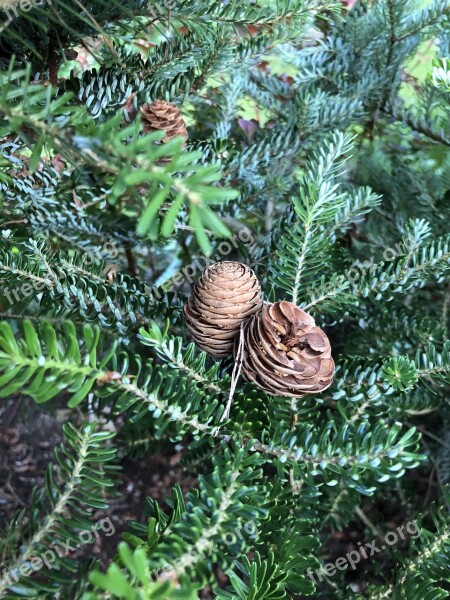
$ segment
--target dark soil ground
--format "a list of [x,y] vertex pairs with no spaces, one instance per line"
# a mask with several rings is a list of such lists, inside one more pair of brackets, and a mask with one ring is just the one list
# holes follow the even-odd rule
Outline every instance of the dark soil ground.
[[[18,510],[27,507],[33,487],[43,487],[47,464],[55,461],[53,449],[63,441],[61,425],[68,420],[69,411],[60,408],[53,413],[41,411],[30,399],[22,398],[7,402],[6,408],[0,409],[0,531],[3,531]],[[99,536],[94,545],[89,548],[89,554],[97,556],[105,565],[112,558],[123,531],[127,530],[127,521],[132,520],[141,521],[145,497],[149,496],[161,503],[177,481],[185,494],[197,481],[178,464],[181,457],[180,453],[166,454],[149,455],[144,458],[122,458],[121,463],[122,470],[119,476],[118,495],[110,501],[111,507],[107,512],[96,515],[98,520],[109,516],[114,524],[115,534],[109,537]]]

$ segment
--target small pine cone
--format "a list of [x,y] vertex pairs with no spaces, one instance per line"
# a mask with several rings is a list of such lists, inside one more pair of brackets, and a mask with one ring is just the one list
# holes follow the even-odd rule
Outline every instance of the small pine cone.
[[[321,392],[331,385],[334,373],[334,362],[331,356],[331,348],[327,337],[321,329],[315,326],[314,319],[294,304],[286,301],[266,305],[245,325],[242,364],[242,372],[246,378],[271,395],[299,398],[308,393]],[[235,344],[235,354],[237,354],[238,339]]]
[[175,106],[167,102],[161,100],[157,100],[151,104],[146,104],[140,107],[143,125],[143,132],[150,133],[157,131],[165,131],[165,137],[161,140],[164,144],[177,136],[181,136],[186,142],[188,135],[185,122],[179,109]]
[[262,304],[258,279],[250,268],[238,262],[225,261],[213,264],[204,270],[199,280],[195,285],[192,293],[184,307],[184,314],[187,327],[198,346],[213,356],[219,358],[232,354],[234,342],[240,332],[240,325],[260,309]]

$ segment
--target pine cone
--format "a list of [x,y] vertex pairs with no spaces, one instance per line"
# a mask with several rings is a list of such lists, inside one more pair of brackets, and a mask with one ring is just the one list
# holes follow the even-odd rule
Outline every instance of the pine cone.
[[[286,301],[267,304],[245,325],[242,372],[246,378],[271,395],[275,395],[299,398],[308,393],[321,392],[331,385],[334,372],[334,362],[331,356],[331,348],[327,337],[321,329],[315,326],[314,319],[294,304]],[[239,341],[235,341],[235,353],[236,355]]]
[[192,293],[184,307],[184,314],[187,326],[198,346],[214,357],[223,357],[232,353],[235,339],[239,336],[241,323],[244,322],[262,307],[259,282],[252,270],[248,267],[238,262],[225,261],[211,265],[204,270]]
[[140,107],[142,118],[144,133],[150,133],[156,131],[165,131],[165,136],[162,140],[163,143],[167,142],[177,136],[182,136],[185,141],[188,139],[188,135],[185,122],[179,109],[175,106],[167,102],[161,100],[157,100],[151,104],[146,104]]

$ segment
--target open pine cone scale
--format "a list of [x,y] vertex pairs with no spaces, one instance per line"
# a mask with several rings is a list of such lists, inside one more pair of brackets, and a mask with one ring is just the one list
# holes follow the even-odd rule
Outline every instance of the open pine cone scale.
[[188,135],[185,122],[180,111],[176,106],[161,100],[157,100],[151,104],[146,104],[140,107],[142,118],[144,133],[150,133],[156,131],[164,131],[165,135],[162,140],[164,144],[177,136],[181,136],[186,142]]
[[270,394],[294,397],[301,397],[307,393],[323,391],[331,384],[334,371],[334,364],[328,339],[324,332],[315,326],[314,319],[292,303],[288,302],[281,302],[266,306],[245,325],[244,356],[242,370],[247,379],[255,383]]

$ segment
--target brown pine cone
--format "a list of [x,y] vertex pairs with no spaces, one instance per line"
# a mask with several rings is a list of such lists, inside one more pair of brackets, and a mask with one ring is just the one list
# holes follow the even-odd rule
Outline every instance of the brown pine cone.
[[162,100],[157,100],[150,104],[146,104],[140,107],[143,126],[143,132],[148,133],[159,131],[164,131],[165,135],[161,142],[166,143],[177,136],[181,136],[186,142],[188,135],[185,122],[179,109],[175,106]]
[[[259,312],[245,325],[242,370],[246,378],[271,395],[299,398],[308,393],[321,392],[331,385],[334,373],[334,362],[331,356],[331,348],[327,337],[321,329],[315,326],[315,320],[292,302],[283,301],[272,304],[265,304]],[[235,344],[235,354],[237,353],[238,339]]]
[[241,323],[244,322],[262,307],[259,282],[252,270],[245,265],[238,262],[223,261],[212,265],[204,270],[199,280],[195,285],[192,293],[184,307],[184,314],[187,327],[198,346],[214,357],[223,357],[232,353],[235,339],[239,336]]

